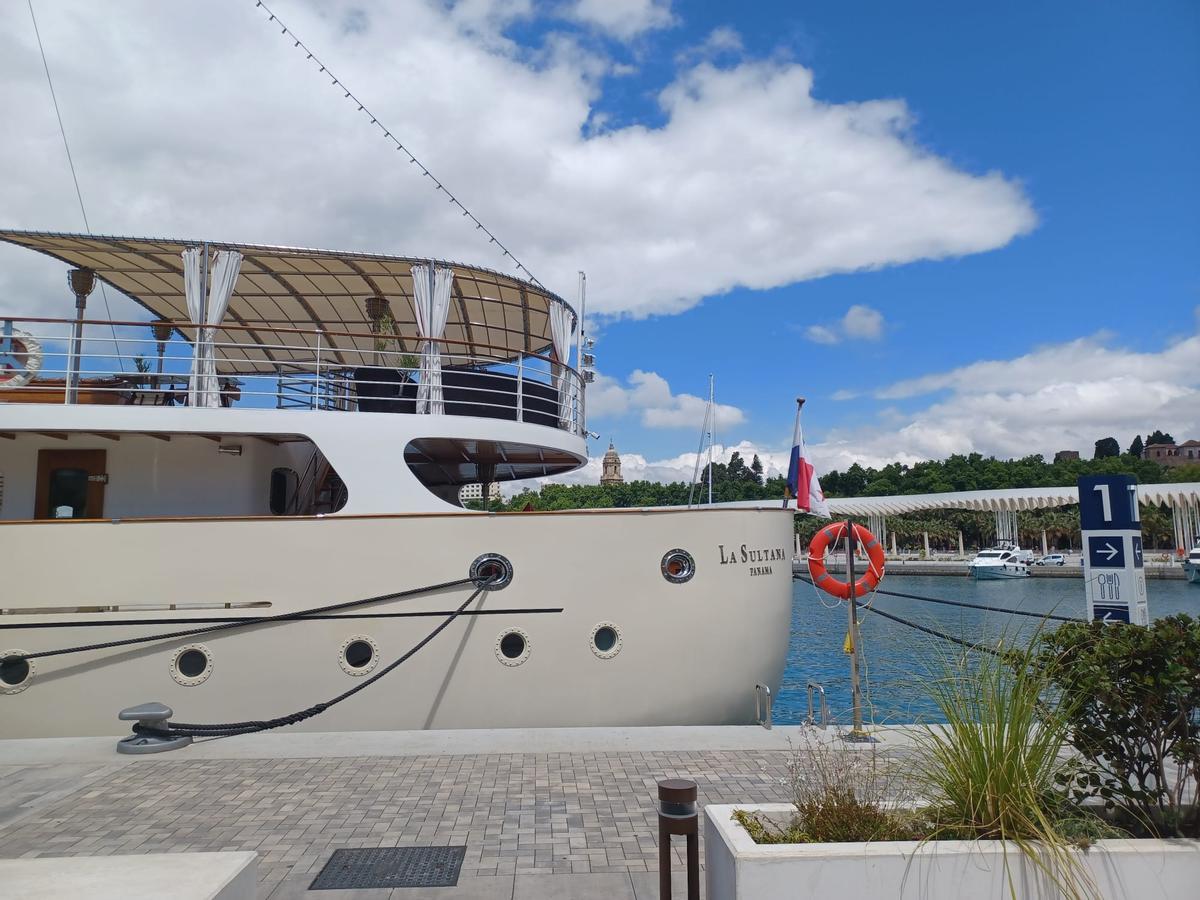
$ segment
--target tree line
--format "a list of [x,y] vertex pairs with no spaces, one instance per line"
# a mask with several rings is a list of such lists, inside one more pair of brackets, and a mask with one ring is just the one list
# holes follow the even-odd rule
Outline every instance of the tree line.
[[[980,490],[1074,485],[1081,475],[1128,474],[1145,483],[1200,481],[1200,465],[1167,468],[1141,457],[1137,439],[1126,453],[1098,454],[1092,459],[1062,459],[1049,463],[1036,454],[1008,461],[973,453],[911,464],[894,463],[878,468],[854,464],[844,471],[833,470],[820,476],[826,497],[905,495]],[[676,506],[707,503],[708,467],[703,468],[699,483],[634,481],[619,485],[579,485],[547,484],[538,489],[527,488],[506,501],[493,499],[486,508],[497,511],[550,510]],[[969,510],[933,510],[922,514],[888,517],[888,526],[902,545],[923,545],[923,533],[928,532],[932,548],[956,550],[959,531],[968,547],[984,546],[995,540],[993,515]],[[784,476],[765,477],[761,460],[755,455],[748,464],[736,451],[727,463],[713,463],[713,501],[783,500],[786,482]],[[1023,546],[1040,548],[1042,530],[1053,548],[1079,547],[1078,507],[1071,506],[1020,513],[1019,522]],[[1169,510],[1143,507],[1143,535],[1148,547],[1169,547],[1173,537]],[[797,532],[806,539],[820,526],[820,520],[801,516],[796,519]],[[1161,442],[1153,439],[1170,436],[1155,431],[1147,442]],[[484,508],[481,502],[471,502],[470,508]]]

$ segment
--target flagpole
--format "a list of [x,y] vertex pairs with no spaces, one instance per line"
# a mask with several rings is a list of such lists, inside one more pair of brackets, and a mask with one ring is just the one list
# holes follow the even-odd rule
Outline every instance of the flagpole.
[[[796,421],[794,428],[794,435],[799,429],[800,419],[802,408],[807,399],[803,397],[796,397],[797,406]],[[790,485],[785,480],[785,496],[782,503],[782,508],[788,508],[789,501],[794,498],[791,497]],[[799,483],[797,486],[797,495],[799,490]]]

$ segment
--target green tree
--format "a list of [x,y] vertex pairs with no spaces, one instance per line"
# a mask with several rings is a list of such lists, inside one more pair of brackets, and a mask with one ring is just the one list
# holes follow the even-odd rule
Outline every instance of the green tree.
[[763,465],[758,455],[754,454],[750,468],[756,479],[761,485],[763,482],[763,474],[764,470]]
[[1119,444],[1115,438],[1111,437],[1107,437],[1095,442],[1095,446],[1094,459],[1102,459],[1120,456],[1120,449]]
[[1156,444],[1175,444],[1175,439],[1169,434],[1157,429],[1146,437],[1145,446]]
[[1128,455],[1135,457],[1141,457],[1144,447],[1141,436],[1137,435],[1133,440],[1128,450]]

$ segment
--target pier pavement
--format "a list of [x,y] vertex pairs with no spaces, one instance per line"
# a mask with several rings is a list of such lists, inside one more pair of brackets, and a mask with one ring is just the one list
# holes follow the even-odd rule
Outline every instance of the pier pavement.
[[[687,777],[698,782],[701,804],[787,801],[787,764],[798,727],[741,727],[588,728],[346,733],[270,733],[204,741],[178,751],[144,756],[116,755],[114,737],[0,741],[0,859],[231,850],[258,852],[259,900],[369,900],[599,898],[606,900],[647,900],[658,896],[656,782],[665,777]],[[460,844],[467,848],[458,887],[309,892],[308,887],[336,848]],[[880,729],[883,748],[901,748],[908,742],[904,729]],[[683,897],[683,844],[679,838],[673,852],[676,894]]]

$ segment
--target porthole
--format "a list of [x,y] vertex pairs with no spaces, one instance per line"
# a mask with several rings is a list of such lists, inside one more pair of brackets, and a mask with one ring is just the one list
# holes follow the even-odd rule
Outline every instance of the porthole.
[[599,659],[610,659],[614,657],[620,652],[622,645],[621,631],[613,623],[601,622],[594,627],[591,634],[590,645],[592,651]]
[[498,636],[495,646],[495,651],[498,661],[507,666],[519,666],[527,660],[530,654],[530,642],[527,634],[519,629],[509,629]]
[[477,557],[471,564],[469,576],[476,586],[489,591],[498,591],[509,585],[513,578],[513,568],[511,562],[505,557],[496,553],[488,553]]
[[196,686],[207,680],[211,673],[213,666],[211,653],[206,646],[199,644],[192,644],[179,648],[174,655],[170,669],[171,676],[178,683],[185,686]]
[[681,549],[674,549],[667,552],[662,559],[661,570],[664,578],[671,583],[679,584],[689,581],[695,573],[695,562],[690,553]]
[[350,638],[342,644],[339,655],[339,665],[347,674],[355,676],[365,675],[377,667],[379,658],[379,649],[374,640],[367,636],[357,635]]
[[31,684],[35,671],[35,665],[34,661],[22,658],[21,654],[26,652],[18,649],[12,649],[0,652],[0,692],[7,694],[15,694],[25,690]]

